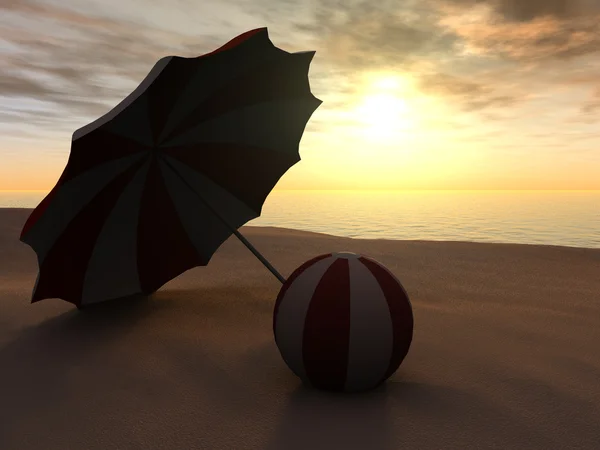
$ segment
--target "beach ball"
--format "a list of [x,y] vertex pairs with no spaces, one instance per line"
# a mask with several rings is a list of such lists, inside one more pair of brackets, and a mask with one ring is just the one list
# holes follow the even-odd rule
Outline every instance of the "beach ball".
[[273,323],[275,342],[285,363],[306,385],[319,389],[348,392],[365,391],[378,386],[390,377],[398,368],[408,352],[413,337],[413,313],[408,295],[398,279],[380,263],[366,256],[347,252],[320,255],[309,260],[294,271],[282,287],[275,304]]

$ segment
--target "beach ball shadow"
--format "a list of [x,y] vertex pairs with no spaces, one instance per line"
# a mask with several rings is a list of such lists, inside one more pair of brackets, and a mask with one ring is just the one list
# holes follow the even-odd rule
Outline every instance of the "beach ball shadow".
[[[374,390],[354,394],[319,391],[300,385],[290,394],[267,450],[329,450],[333,449],[356,450],[396,450],[402,448],[440,448],[440,438],[436,431],[444,432],[444,439],[453,444],[447,448],[469,448],[472,444],[471,438],[464,432],[465,424],[502,423],[511,419],[511,415],[491,400],[482,398],[469,390],[425,381],[398,380],[388,381]],[[526,441],[528,432],[525,426],[516,426],[514,432],[519,434],[522,443]],[[490,428],[490,437],[494,435],[494,429]]]
[[285,408],[281,421],[277,427],[274,437],[267,450],[341,449],[350,450],[358,449],[383,450],[393,450],[393,441],[391,433],[392,421],[389,398],[395,387],[385,383],[367,392],[349,394],[317,390],[301,385],[291,394]]

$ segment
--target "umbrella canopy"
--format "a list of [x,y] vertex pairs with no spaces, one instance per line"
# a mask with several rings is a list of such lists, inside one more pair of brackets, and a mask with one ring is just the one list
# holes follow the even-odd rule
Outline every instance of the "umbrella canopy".
[[299,160],[299,143],[309,118],[321,103],[310,91],[308,71],[314,52],[289,53],[274,46],[269,39],[266,27],[242,34],[214,52],[194,58],[171,56],[160,59],[135,91],[104,116],[74,133],[68,163],[57,184],[32,213],[22,229],[21,239],[37,253],[39,268],[31,302],[49,298],[60,298],[78,306],[138,294],[150,294],[172,279],[193,267],[206,265],[219,246],[234,232],[279,279],[284,280],[236,230],[246,222],[259,216],[267,196],[284,173]]

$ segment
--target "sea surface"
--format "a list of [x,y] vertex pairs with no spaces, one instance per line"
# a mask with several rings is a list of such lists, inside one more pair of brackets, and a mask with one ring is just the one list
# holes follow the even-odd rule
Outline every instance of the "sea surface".
[[[537,244],[600,248],[600,191],[277,191],[270,194],[264,206],[261,217],[250,222],[249,225],[282,227],[356,238],[383,239],[459,241]],[[0,207],[34,208],[47,193],[40,191],[0,191]]]

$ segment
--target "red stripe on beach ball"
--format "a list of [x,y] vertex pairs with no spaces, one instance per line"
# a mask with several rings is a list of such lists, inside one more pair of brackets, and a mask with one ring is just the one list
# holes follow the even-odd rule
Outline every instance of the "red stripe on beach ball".
[[350,325],[350,289],[348,269],[348,261],[344,259],[337,259],[328,269],[320,280],[312,297],[306,317],[303,338],[303,360],[307,378],[313,386],[321,389],[342,390],[346,379]]

